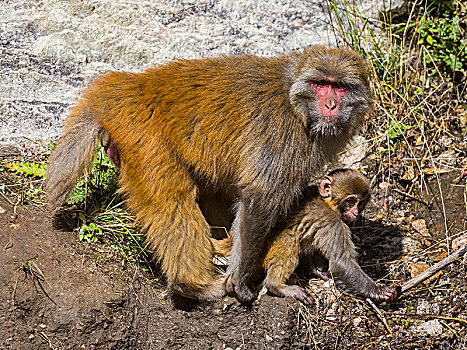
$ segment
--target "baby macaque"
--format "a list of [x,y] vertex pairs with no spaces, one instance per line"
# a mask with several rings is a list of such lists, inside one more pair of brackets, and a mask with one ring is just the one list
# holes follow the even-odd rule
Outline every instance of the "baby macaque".
[[[289,219],[283,228],[275,230],[269,242],[268,249],[262,264],[266,276],[262,283],[270,293],[279,296],[295,298],[305,303],[311,303],[312,299],[303,288],[297,285],[286,285],[287,281],[298,265],[299,260],[318,276],[326,280],[332,275],[338,286],[354,294],[364,297],[368,297],[377,302],[385,301],[390,302],[396,299],[398,294],[395,288],[377,285],[360,267],[356,259],[357,254],[351,238],[351,232],[348,225],[353,224],[365,208],[370,196],[370,190],[368,181],[359,171],[347,169],[339,169],[333,171],[323,178],[318,186],[312,186],[308,187],[296,211]],[[228,241],[213,242],[215,251],[225,255],[229,250]]]

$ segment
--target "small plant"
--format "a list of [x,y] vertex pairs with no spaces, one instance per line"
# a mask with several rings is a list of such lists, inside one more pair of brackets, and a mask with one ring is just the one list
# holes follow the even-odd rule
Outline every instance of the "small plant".
[[116,191],[116,177],[117,169],[115,165],[109,160],[103,147],[101,145],[94,159],[94,160],[91,172],[78,182],[69,197],[67,203],[70,204],[76,204],[85,202],[88,196],[92,196],[105,197],[106,194]]
[[16,175],[9,177],[8,181],[12,182],[7,187],[2,184],[2,192],[5,192],[6,187],[10,193],[19,200],[21,204],[30,203],[41,204],[43,195],[44,193],[42,189],[42,183],[45,176],[45,160],[39,160],[39,156],[37,161],[15,161],[3,163],[3,167],[8,171]]
[[456,70],[465,74],[467,61],[466,32],[465,23],[463,24],[461,18],[466,15],[465,11],[460,2],[452,1],[427,1],[426,12],[422,13],[421,19],[416,31],[419,35],[419,44],[423,45],[426,57],[425,58],[426,62],[433,66],[431,74],[435,74],[434,70],[437,68],[446,73],[450,77]]
[[405,130],[409,130],[413,127],[410,125],[405,125],[400,122],[393,120],[390,121],[390,126],[388,131],[388,135],[390,139],[394,139],[403,134]]
[[10,171],[22,175],[29,176],[39,178],[44,178],[45,176],[46,167],[44,163],[38,163],[31,161],[32,162],[26,161],[17,161],[13,162],[6,163],[6,168]]
[[99,237],[103,235],[102,229],[92,222],[87,225],[85,224],[86,220],[84,214],[80,212],[79,216],[80,220],[84,222],[79,229],[79,240],[81,241],[85,241],[89,243],[94,243],[98,241]]
[[[20,268],[24,271],[26,272],[30,270],[31,269],[30,264],[30,262],[28,258],[25,262],[21,263],[21,264]],[[32,258],[35,260],[37,260],[37,257]]]
[[88,224],[90,225],[85,225],[83,224],[79,230],[79,237],[80,241],[85,241],[89,243],[93,243],[97,242],[99,237],[104,233],[102,231],[96,224],[92,223]]
[[92,171],[78,182],[70,196],[67,203],[72,205],[79,210],[79,218],[80,226],[76,229],[80,241],[91,243],[102,242],[116,249],[118,257],[121,261],[122,265],[129,266],[134,270],[145,269],[137,264],[144,262],[148,259],[149,255],[144,249],[143,239],[134,222],[134,217],[123,209],[122,198],[114,193],[117,191],[116,176],[118,169],[108,158],[103,147],[100,147],[94,159]]

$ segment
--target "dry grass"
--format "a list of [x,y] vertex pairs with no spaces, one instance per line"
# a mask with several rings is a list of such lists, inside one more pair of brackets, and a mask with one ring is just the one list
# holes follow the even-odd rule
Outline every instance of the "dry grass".
[[[467,190],[465,182],[465,121],[467,117],[465,108],[466,70],[454,72],[433,57],[433,52],[425,41],[424,25],[430,16],[429,3],[422,1],[412,2],[405,16],[396,23],[391,13],[381,14],[379,20],[371,22],[364,18],[350,2],[345,0],[327,0],[327,20],[341,45],[348,46],[362,53],[367,59],[376,97],[375,108],[364,132],[369,144],[365,163],[367,175],[371,177],[375,203],[364,227],[355,228],[356,245],[361,248],[363,266],[372,276],[380,276],[379,282],[386,284],[399,283],[412,277],[450,253],[452,241],[466,235],[465,221]],[[465,259],[446,268],[427,281],[404,294],[396,304],[376,306],[335,290],[325,289],[316,294],[317,306],[311,309],[303,308],[299,314],[308,330],[309,349],[395,349],[466,348],[467,313],[456,305],[456,300],[465,300],[467,266]],[[433,321],[442,328],[442,332],[429,335],[417,331],[425,321]],[[467,68],[466,53],[459,52],[463,69]],[[462,4],[454,1],[453,6],[465,12]]]

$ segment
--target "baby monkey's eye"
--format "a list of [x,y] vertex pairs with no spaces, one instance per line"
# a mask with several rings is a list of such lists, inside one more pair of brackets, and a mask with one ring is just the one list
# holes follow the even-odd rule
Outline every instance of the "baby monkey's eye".
[[357,200],[355,197],[351,197],[347,199],[346,202],[349,206],[353,207],[356,204]]

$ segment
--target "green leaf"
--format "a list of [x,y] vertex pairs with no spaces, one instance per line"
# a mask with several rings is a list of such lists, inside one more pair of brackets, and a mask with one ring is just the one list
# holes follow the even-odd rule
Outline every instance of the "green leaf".
[[45,177],[46,167],[44,164],[32,162],[20,162],[16,161],[18,162],[9,162],[6,166],[9,171],[28,176],[43,178]]

